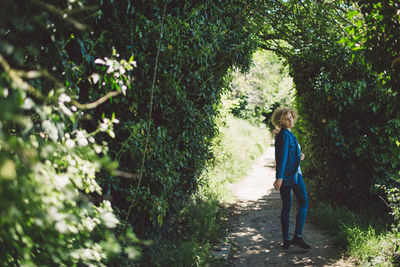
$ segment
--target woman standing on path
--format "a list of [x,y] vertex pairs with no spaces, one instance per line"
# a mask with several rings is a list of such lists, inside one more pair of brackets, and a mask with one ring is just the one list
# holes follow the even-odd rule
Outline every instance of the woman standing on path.
[[[280,130],[275,139],[276,180],[273,185],[275,189],[280,191],[282,201],[281,222],[283,238],[283,248],[286,249],[293,244],[305,249],[310,249],[310,246],[304,242],[302,234],[308,208],[308,198],[300,167],[300,161],[304,159],[304,155],[300,151],[300,147],[295,136],[291,131],[297,118],[297,114],[293,108],[285,107],[279,107],[274,112],[271,119],[274,126]],[[299,208],[296,217],[296,225],[293,240],[289,239],[289,216],[292,203],[292,191],[294,192],[299,204]]]

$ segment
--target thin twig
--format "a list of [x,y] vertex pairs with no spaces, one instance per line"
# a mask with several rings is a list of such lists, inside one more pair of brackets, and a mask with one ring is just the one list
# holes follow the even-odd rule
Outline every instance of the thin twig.
[[114,176],[128,179],[137,179],[139,178],[138,175],[122,171],[118,170],[115,170],[114,172]]
[[83,31],[87,28],[86,25],[85,25],[74,19],[68,16],[63,16],[67,14],[64,13],[56,7],[55,6],[48,3],[43,2],[39,0],[33,0],[31,1],[45,8],[55,14],[66,20],[67,22],[71,24],[78,30]]
[[4,70],[15,84],[20,88],[25,91],[26,91],[31,94],[40,99],[47,99],[43,94],[31,85],[23,80],[19,74],[19,71],[16,71],[12,69],[8,63],[3,57],[0,53],[0,63],[2,66]]
[[378,196],[385,204],[386,206],[390,208],[390,206],[383,197],[379,196]]
[[[54,82],[59,89],[65,89],[65,87],[52,75],[46,70],[42,70],[40,71],[36,70],[26,71],[16,70],[12,69],[8,63],[0,53],[0,64],[4,70],[9,76],[16,85],[23,90],[33,95],[39,99],[46,101],[50,99],[44,95],[38,90],[34,87],[22,79],[22,77],[29,79],[34,79],[44,77]],[[92,103],[82,104],[73,98],[70,102],[74,105],[79,109],[91,109],[95,108],[100,105],[106,101],[111,97],[121,94],[121,91],[112,91]]]
[[153,77],[151,89],[150,102],[150,107],[148,118],[147,128],[147,132],[145,144],[145,148],[144,153],[142,159],[140,172],[139,177],[139,179],[134,195],[129,207],[124,224],[123,228],[123,232],[125,230],[131,211],[136,200],[137,195],[140,187],[143,175],[144,166],[146,158],[148,147],[150,133],[150,129],[152,112],[153,101],[154,89],[157,71],[158,65],[158,61],[162,42],[164,26],[164,21],[168,0],[166,0],[165,3],[163,11],[163,15],[161,23],[160,35],[157,52],[156,57],[156,61],[154,67]]
[[400,56],[396,58],[395,58],[392,63],[391,66],[392,69],[396,63],[400,61]]
[[71,100],[71,103],[77,107],[79,109],[93,109],[100,105],[106,101],[111,97],[121,94],[121,92],[119,91],[114,91],[107,93],[107,94],[95,101],[91,103],[83,104],[80,103],[75,100]]

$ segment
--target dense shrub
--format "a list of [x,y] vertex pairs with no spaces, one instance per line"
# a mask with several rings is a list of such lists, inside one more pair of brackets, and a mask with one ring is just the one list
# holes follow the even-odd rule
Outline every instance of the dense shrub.
[[[387,183],[399,177],[400,161],[399,139],[400,133],[397,85],[387,78],[385,72],[377,66],[370,67],[366,62],[372,61],[378,64],[374,48],[383,46],[378,32],[371,38],[364,36],[364,22],[350,20],[357,12],[357,7],[346,1],[337,1],[328,4],[317,1],[306,1],[302,3],[295,1],[278,1],[274,4],[265,3],[264,8],[274,11],[269,13],[258,12],[260,3],[255,3],[252,13],[261,26],[259,36],[264,42],[263,47],[273,51],[287,59],[296,89],[296,103],[301,119],[297,124],[296,130],[303,150],[307,157],[303,165],[305,177],[308,181],[312,198],[319,201],[323,200],[345,205],[354,209],[371,207],[377,202],[375,183]],[[374,4],[362,6],[362,11],[368,24],[368,31],[380,31],[382,25],[388,25],[387,31],[395,34],[388,39],[388,51],[395,51],[397,28],[392,25],[397,23],[393,3],[388,6],[376,4],[383,10],[370,12]],[[355,47],[363,47],[365,39],[367,55],[363,54],[356,56],[346,43],[349,39]],[[356,32],[360,33],[353,39],[348,37]],[[375,47],[368,47],[373,41],[377,42]],[[396,73],[391,69],[387,74]],[[397,63],[392,55],[392,63]],[[380,20],[374,21],[375,16]]]
[[177,234],[178,213],[198,186],[199,178],[205,164],[212,156],[210,148],[217,128],[214,122],[221,93],[228,87],[224,77],[231,67],[248,68],[257,43],[245,26],[247,22],[244,17],[238,17],[242,4],[232,0],[222,1],[120,1],[87,0],[50,2],[52,1],[3,1],[0,13],[1,38],[0,43],[2,105],[0,174],[2,178],[2,210],[1,231],[8,234],[2,237],[2,244],[7,244],[1,255],[4,262],[17,265],[31,263],[41,265],[53,262],[68,265],[106,262],[107,255],[121,251],[132,258],[138,253],[128,245],[136,241],[132,234],[118,236],[122,249],[110,230],[118,224],[107,197],[123,222],[119,230],[129,229],[125,222],[135,226],[136,232],[148,238],[156,237],[160,231],[166,235]]
[[[224,78],[230,68],[237,67],[248,68],[256,43],[252,40],[244,27],[246,20],[237,16],[241,6],[233,0],[200,2],[192,1],[145,1],[116,1],[101,8],[103,15],[96,22],[99,30],[95,30],[94,36],[103,36],[102,49],[106,52],[114,44],[121,57],[126,58],[133,54],[138,66],[132,71],[135,78],[133,89],[127,91],[126,97],[117,99],[96,111],[98,117],[102,111],[113,110],[122,123],[115,127],[116,138],[110,142],[110,152],[119,162],[121,170],[136,175],[142,179],[117,179],[111,176],[102,180],[102,185],[113,197],[113,202],[123,212],[133,211],[129,214],[129,221],[135,225],[140,233],[160,230],[170,236],[176,229],[176,217],[183,205],[198,186],[199,178],[205,164],[211,155],[212,140],[217,131],[214,119],[218,112],[218,105],[222,92],[227,89],[227,82]],[[156,60],[158,62],[154,88],[152,82]],[[118,40],[118,43],[107,43],[107,40]],[[142,171],[142,158],[146,156],[144,166]],[[147,118],[152,107],[152,117]],[[161,47],[157,58],[158,44]]]
[[392,95],[378,82],[378,77],[357,63],[345,63],[345,50],[340,53],[340,58],[332,56],[326,62],[317,62],[321,66],[320,71],[307,75],[307,81],[297,79],[296,83],[299,89],[298,100],[299,111],[303,115],[298,128],[300,139],[306,145],[304,148],[308,156],[305,167],[313,187],[313,193],[316,197],[359,208],[365,208],[372,204],[367,200],[374,200],[372,193],[376,183],[386,183],[395,178],[398,173],[398,148],[395,143],[395,136],[399,136],[399,121],[391,117],[389,109],[392,101]]
[[[96,66],[94,59],[70,61],[64,48],[74,37],[75,32],[81,33],[86,26],[73,17],[77,13],[87,14],[91,9],[79,1],[60,3],[56,6],[38,1],[4,1],[0,10],[0,90],[1,94],[0,103],[0,218],[1,244],[0,261],[3,266],[66,266],[89,265],[104,266],[110,258],[117,256],[122,252],[132,252],[123,256],[131,260],[138,254],[136,248],[129,246],[137,241],[134,233],[117,235],[115,229],[120,222],[115,215],[110,202],[101,197],[102,191],[95,178],[100,171],[114,171],[116,166],[107,155],[108,144],[99,141],[103,132],[114,136],[113,125],[118,122],[110,112],[104,113],[102,120],[93,120],[87,109],[100,104],[102,100],[86,105],[78,97],[80,90],[79,81],[88,79],[88,73],[101,84],[92,98],[97,98],[120,86],[116,81],[125,77],[132,69],[133,60],[121,62],[108,59],[109,63],[122,66],[106,72],[104,67]],[[85,120],[91,120],[92,128],[82,127]],[[123,80],[121,85],[128,87],[130,82]],[[89,197],[101,196],[95,201],[89,201]],[[110,92],[117,96],[121,90]],[[58,10],[62,10],[67,15],[59,14]],[[126,74],[119,73],[123,67]]]

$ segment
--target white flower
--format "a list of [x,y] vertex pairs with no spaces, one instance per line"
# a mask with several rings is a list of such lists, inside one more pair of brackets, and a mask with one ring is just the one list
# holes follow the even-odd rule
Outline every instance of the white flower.
[[83,222],[83,223],[88,230],[91,231],[96,227],[96,223],[92,220],[88,218],[88,219]]
[[59,96],[58,101],[62,103],[66,102],[70,102],[71,100],[70,96],[66,95],[68,94],[63,93]]
[[55,228],[61,233],[66,233],[68,228],[67,227],[67,223],[66,225],[65,221],[59,221],[55,224]]
[[98,58],[93,62],[96,64],[104,65],[107,63],[102,59]]
[[88,142],[83,132],[82,131],[78,131],[76,135],[76,138],[78,145],[83,146],[89,145],[88,144]]
[[9,91],[8,88],[4,88],[3,91],[3,96],[6,97],[9,95]]
[[99,80],[100,78],[100,75],[96,73],[94,73],[89,77],[89,81],[90,80],[94,83],[92,84],[96,84]]
[[99,154],[103,151],[102,150],[101,146],[97,145],[94,145],[93,147],[96,153]]
[[94,259],[92,251],[89,249],[83,249],[81,253],[83,259],[88,259],[86,260]]
[[107,123],[104,122],[100,124],[99,129],[99,130],[103,132],[107,131],[108,127]]
[[127,87],[128,86],[124,85],[121,87],[121,91],[123,95],[126,95]]
[[73,116],[73,113],[62,103],[60,103],[60,108],[64,113],[65,115],[69,116]]
[[60,221],[64,219],[65,217],[66,216],[58,212],[58,211],[56,207],[50,207],[48,210],[47,215],[48,213],[49,218],[50,218],[55,221]]
[[54,181],[57,189],[61,190],[65,188],[70,182],[70,180],[64,175],[57,175],[54,177]]
[[118,219],[114,216],[114,214],[110,212],[107,212],[102,215],[102,220],[103,220],[105,225],[109,228],[113,228],[119,223]]
[[34,105],[34,103],[32,99],[28,98],[26,98],[23,105],[23,109],[28,110],[30,110]]
[[58,131],[56,127],[53,123],[48,120],[46,120],[42,122],[42,126],[43,128],[47,133],[51,140],[56,141],[58,140]]
[[114,70],[114,69],[112,65],[111,64],[107,70],[107,72],[108,74],[113,72]]
[[119,71],[121,75],[125,73],[126,72],[124,67],[122,66],[120,66],[119,69]]

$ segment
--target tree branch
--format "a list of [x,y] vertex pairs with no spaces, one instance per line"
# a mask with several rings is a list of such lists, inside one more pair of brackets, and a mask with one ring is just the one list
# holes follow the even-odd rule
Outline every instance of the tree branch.
[[[18,87],[40,99],[45,101],[49,99],[38,90],[34,87],[22,79],[22,77],[29,79],[34,79],[44,77],[50,80],[56,84],[58,88],[66,89],[59,81],[46,70],[42,70],[40,71],[36,70],[26,71],[16,70],[12,69],[8,63],[0,53],[0,64],[11,79]],[[71,103],[80,109],[91,109],[95,108],[103,103],[111,97],[121,94],[121,91],[112,91],[92,103],[82,104],[75,100],[71,98]]]
[[392,69],[396,63],[400,61],[400,56],[399,56],[393,60],[391,66]]
[[79,109],[93,109],[100,105],[106,101],[111,97],[121,94],[121,92],[119,91],[114,91],[107,93],[107,94],[95,101],[91,103],[83,104],[80,103],[75,100],[71,100],[71,103],[77,107]]
[[0,53],[0,64],[11,79],[18,87],[25,91],[26,91],[31,94],[40,99],[46,99],[46,97],[39,91],[31,85],[23,80],[20,75],[20,71],[16,71],[12,69],[8,63],[3,57]]
[[113,176],[129,179],[135,179],[137,180],[139,178],[138,175],[122,171],[118,170],[115,170],[113,174],[115,175]]
[[44,8],[57,15],[64,19],[78,30],[82,31],[86,30],[87,26],[83,24],[74,19],[69,17],[70,16],[64,16],[68,14],[66,14],[53,5],[43,2],[39,0],[32,0],[32,2],[33,2]]

